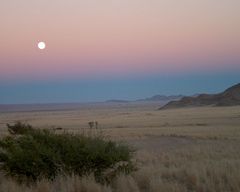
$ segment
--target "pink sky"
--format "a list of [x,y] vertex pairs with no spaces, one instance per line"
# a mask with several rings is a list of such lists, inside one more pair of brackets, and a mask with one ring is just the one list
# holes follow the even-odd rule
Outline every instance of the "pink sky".
[[[1,25],[0,38],[0,79],[22,79],[28,77],[32,79],[55,78],[78,76],[88,77],[94,75],[111,75],[165,73],[175,73],[187,71],[210,70],[214,71],[223,70],[240,70],[240,0],[234,0],[160,0],[132,0],[110,1],[90,0],[86,1],[72,0],[28,0],[24,1],[10,0],[3,0],[0,7],[0,21]],[[47,46],[45,50],[38,50],[37,45],[38,41],[45,41]]]

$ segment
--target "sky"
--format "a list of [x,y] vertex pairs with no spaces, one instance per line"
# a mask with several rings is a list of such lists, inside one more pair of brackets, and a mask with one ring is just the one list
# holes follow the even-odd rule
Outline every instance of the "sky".
[[[157,94],[169,95],[176,94],[183,94],[190,95],[196,93],[207,92],[212,93],[219,92],[232,85],[240,82],[240,0],[234,0],[120,0],[67,0],[27,0],[23,1],[13,0],[1,0],[0,5],[0,103],[37,103],[60,102],[80,102],[103,101],[109,99],[137,99],[151,96]],[[47,44],[44,50],[38,49],[37,45],[39,41],[43,41]]]

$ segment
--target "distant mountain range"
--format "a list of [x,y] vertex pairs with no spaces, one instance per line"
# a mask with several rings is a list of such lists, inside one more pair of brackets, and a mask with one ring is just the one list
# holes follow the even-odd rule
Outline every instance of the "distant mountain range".
[[108,100],[105,102],[110,103],[127,103],[131,101],[126,100],[116,100],[112,99],[114,100]]
[[185,96],[181,95],[173,95],[169,96],[161,95],[156,95],[148,98],[136,100],[139,101],[165,101],[174,100],[178,100],[182,98],[183,97]]
[[205,106],[229,106],[240,105],[240,83],[239,83],[227,89],[223,92],[216,94],[200,94],[196,96],[188,97],[184,97],[177,101],[171,101],[167,103],[167,104],[160,108],[158,109],[162,109],[179,108],[186,107]]
[[166,101],[178,100],[182,98],[183,97],[185,96],[181,95],[172,95],[168,96],[164,95],[154,95],[154,96],[143,99],[133,100],[108,100],[105,102],[110,103],[122,103],[137,102],[149,102],[160,101],[165,102],[163,101],[167,102]]

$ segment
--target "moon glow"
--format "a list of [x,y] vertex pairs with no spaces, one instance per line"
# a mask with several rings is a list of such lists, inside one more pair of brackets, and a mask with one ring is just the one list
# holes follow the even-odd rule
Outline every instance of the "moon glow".
[[45,49],[46,45],[45,42],[39,42],[38,44],[38,48],[42,50]]

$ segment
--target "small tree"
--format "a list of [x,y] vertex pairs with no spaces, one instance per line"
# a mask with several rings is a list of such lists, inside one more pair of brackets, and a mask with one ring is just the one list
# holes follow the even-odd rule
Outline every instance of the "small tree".
[[95,128],[98,129],[98,121],[95,121]]
[[92,121],[90,122],[88,122],[88,124],[91,130],[94,126],[94,122]]

